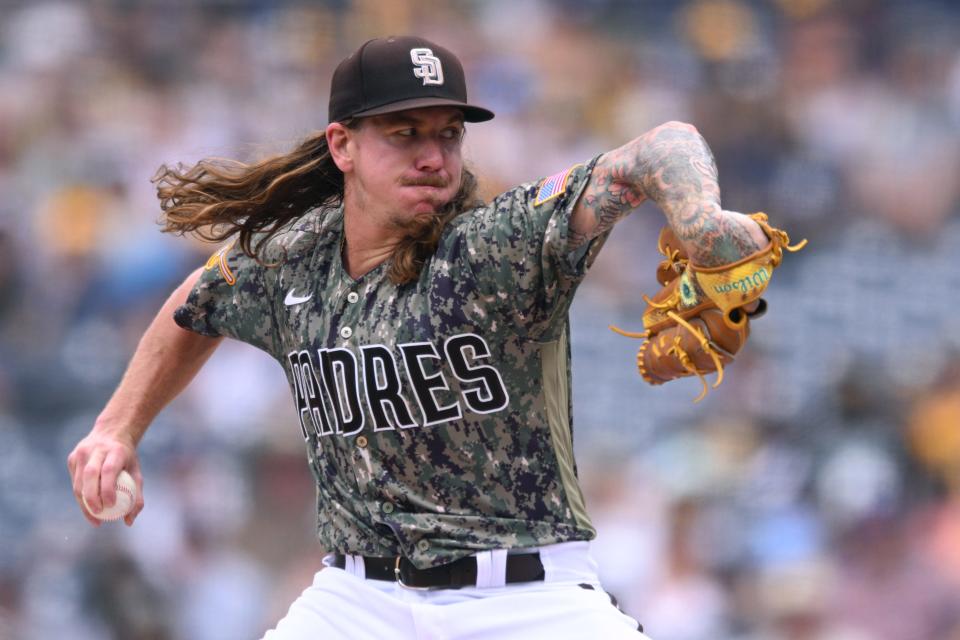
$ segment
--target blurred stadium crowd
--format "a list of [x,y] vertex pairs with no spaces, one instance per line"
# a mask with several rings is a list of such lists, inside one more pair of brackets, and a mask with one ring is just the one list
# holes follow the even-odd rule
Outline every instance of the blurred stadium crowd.
[[770,311],[720,388],[696,406],[697,382],[647,388],[632,368],[636,342],[612,334],[605,325],[638,328],[643,294],[654,291],[655,237],[663,216],[646,205],[615,231],[573,306],[576,444],[605,584],[655,640],[932,640],[960,638],[960,12],[957,2],[854,0],[515,0],[444,2],[438,0],[147,2],[0,2],[0,638],[237,640],[263,633],[308,583],[323,554],[313,536],[312,485],[284,377],[272,359],[242,344],[225,344],[181,398],[162,414],[141,445],[147,507],[134,527],[88,527],[73,501],[64,460],[110,395],[138,338],[164,298],[214,248],[157,232],[158,205],[149,179],[161,163],[190,162],[213,155],[250,159],[289,148],[299,137],[325,125],[329,77],[335,64],[369,36],[414,32],[448,45],[464,59],[473,100],[496,111],[497,120],[468,128],[467,153],[489,195],[580,162],[671,118],[695,123],[716,152],[726,209],[766,212],[810,247],[786,261],[769,293]]

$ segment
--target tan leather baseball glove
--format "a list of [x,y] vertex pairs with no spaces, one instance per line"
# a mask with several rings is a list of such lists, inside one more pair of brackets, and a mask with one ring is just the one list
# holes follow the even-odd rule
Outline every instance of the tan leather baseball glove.
[[796,252],[806,246],[806,239],[792,246],[786,232],[770,227],[765,213],[756,213],[749,216],[758,223],[771,242],[757,253],[731,264],[707,268],[694,265],[669,227],[661,229],[657,248],[664,257],[657,269],[657,280],[664,287],[652,298],[644,296],[647,307],[643,315],[644,332],[634,333],[610,327],[619,334],[644,340],[637,354],[637,364],[642,379],[656,386],[678,378],[696,375],[703,384],[703,390],[694,402],[701,401],[708,391],[707,374],[717,372],[714,388],[722,382],[724,367],[730,364],[749,336],[749,320],[765,313],[766,303],[761,297],[775,268],[780,265],[784,251]]

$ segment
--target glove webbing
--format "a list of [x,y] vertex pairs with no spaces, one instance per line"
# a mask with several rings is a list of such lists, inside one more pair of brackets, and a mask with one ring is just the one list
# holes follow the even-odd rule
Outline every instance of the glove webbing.
[[[718,353],[718,348],[706,338],[704,333],[689,323],[673,311],[669,311],[666,315],[680,326],[690,332],[699,343],[704,352],[711,358],[718,374],[715,382],[712,386],[716,389],[723,381],[723,365]],[[665,353],[675,356],[683,368],[691,374],[699,378],[703,386],[702,392],[693,402],[700,402],[707,394],[709,387],[705,377],[705,373],[696,368],[690,356],[680,345],[681,337],[676,335],[673,340],[673,344]],[[648,341],[643,344],[638,352],[637,360],[638,368],[645,379],[649,380],[643,362],[643,352],[652,343]],[[615,332],[626,337],[637,338],[649,338],[649,331],[638,333],[624,331],[610,324],[609,328]],[[652,347],[656,355],[659,355],[655,343]]]

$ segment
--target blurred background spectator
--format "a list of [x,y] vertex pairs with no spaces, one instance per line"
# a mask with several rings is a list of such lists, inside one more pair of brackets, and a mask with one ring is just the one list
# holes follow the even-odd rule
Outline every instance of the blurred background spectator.
[[960,5],[949,0],[493,0],[106,2],[0,2],[0,638],[207,640],[258,637],[307,585],[323,554],[313,535],[313,489],[284,377],[270,358],[240,343],[225,343],[182,397],[160,416],[141,445],[147,507],[134,527],[88,527],[73,500],[64,460],[109,396],[147,323],[170,290],[214,248],[157,232],[159,209],[150,179],[159,166],[215,155],[251,159],[284,149],[326,123],[328,81],[335,64],[369,36],[414,32],[448,45],[464,59],[474,100],[497,111],[497,120],[468,129],[466,153],[489,195],[580,162],[671,118],[695,123],[716,152],[726,209],[763,210],[810,247],[787,260],[768,296],[771,310],[721,387],[695,407],[696,381],[647,388],[633,369],[635,343],[608,332],[606,324],[639,327],[643,293],[654,291],[655,236],[663,217],[647,204],[617,228],[573,306],[575,425],[580,471],[599,536],[596,547],[606,585],[655,640],[934,640],[960,637]]

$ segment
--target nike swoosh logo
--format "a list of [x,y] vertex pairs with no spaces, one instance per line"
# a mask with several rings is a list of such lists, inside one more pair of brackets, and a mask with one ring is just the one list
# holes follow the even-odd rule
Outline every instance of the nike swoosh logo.
[[301,297],[294,294],[295,288],[291,288],[287,294],[284,300],[284,304],[288,306],[300,304],[309,300],[312,296],[312,294]]

